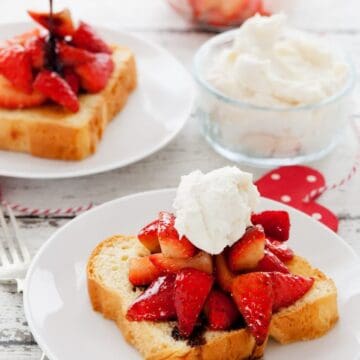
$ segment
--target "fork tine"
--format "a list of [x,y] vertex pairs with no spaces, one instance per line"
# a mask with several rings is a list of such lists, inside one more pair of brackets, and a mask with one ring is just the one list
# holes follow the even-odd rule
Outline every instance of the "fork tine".
[[1,239],[0,240],[0,257],[2,265],[2,266],[6,266],[10,264],[8,257],[7,257],[5,248]]
[[30,255],[28,250],[21,238],[19,234],[19,230],[17,222],[13,212],[9,206],[6,207],[13,229],[15,235],[15,239],[17,240],[21,254],[25,262],[31,261],[30,260]]
[[16,250],[15,243],[10,235],[8,227],[2,210],[0,206],[0,221],[4,236],[4,245],[6,244],[12,258],[13,263],[19,263],[20,259],[18,254]]

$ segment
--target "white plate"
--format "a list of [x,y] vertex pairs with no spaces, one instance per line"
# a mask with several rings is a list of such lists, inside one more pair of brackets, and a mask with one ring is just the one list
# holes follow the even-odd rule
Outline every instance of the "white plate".
[[[177,134],[181,130],[190,114],[194,95],[193,83],[191,77],[182,65],[167,51],[156,45],[129,34],[99,27],[99,31],[107,41],[127,46],[134,51],[136,57],[138,69],[138,87],[131,95],[125,107],[108,126],[97,151],[94,155],[80,162],[69,162],[43,159],[24,154],[4,151],[0,151],[0,175],[25,178],[61,178],[83,176],[103,172],[128,165],[146,157],[166,146]],[[23,23],[0,25],[0,40],[7,39],[29,28],[29,24]]]
[[[87,293],[85,267],[92,249],[103,239],[116,233],[135,234],[141,226],[153,219],[160,210],[171,209],[171,204],[175,194],[174,190],[162,190],[133,195],[106,203],[76,218],[53,235],[37,254],[28,273],[24,295],[25,313],[31,330],[36,340],[51,360],[76,360],[80,358],[90,360],[141,359],[136,351],[126,343],[113,322],[106,320],[99,314],[92,310]],[[290,212],[292,227],[290,244],[297,253],[306,257],[316,266],[322,269],[335,280],[339,293],[340,321],[330,333],[318,340],[284,346],[270,343],[266,353],[266,360],[311,359],[322,360],[355,359],[360,349],[360,266],[359,259],[345,242],[332,232],[311,218],[289,207],[267,199],[262,199],[260,209],[285,209]]]

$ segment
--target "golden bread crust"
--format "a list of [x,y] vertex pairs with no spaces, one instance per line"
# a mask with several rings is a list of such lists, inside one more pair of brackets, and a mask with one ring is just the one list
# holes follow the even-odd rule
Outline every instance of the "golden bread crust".
[[0,109],[0,149],[22,152],[26,152],[39,157],[64,160],[82,160],[95,152],[99,142],[107,125],[124,106],[130,93],[135,89],[137,81],[135,58],[129,49],[115,45],[113,55],[115,66],[113,73],[105,89],[101,93],[80,95],[80,109],[78,113],[72,113],[57,105],[47,105],[26,109],[14,110]]

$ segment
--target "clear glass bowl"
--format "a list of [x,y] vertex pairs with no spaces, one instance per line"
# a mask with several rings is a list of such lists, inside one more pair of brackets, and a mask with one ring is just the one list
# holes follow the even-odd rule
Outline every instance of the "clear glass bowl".
[[236,30],[232,30],[216,36],[204,44],[197,52],[194,59],[194,75],[198,85],[198,96],[196,104],[196,114],[205,138],[218,153],[233,161],[242,162],[261,167],[269,167],[289,165],[317,160],[331,151],[339,141],[350,118],[352,105],[351,93],[355,83],[355,73],[353,65],[348,59],[350,71],[346,84],[338,93],[316,104],[289,108],[273,108],[257,106],[231,98],[224,94],[207,81],[205,72],[216,54],[231,46]]
[[263,8],[262,0],[237,0],[230,2],[227,0],[218,0],[215,2],[212,0],[204,0],[200,1],[194,0],[167,0],[168,3],[181,15],[186,19],[194,23],[202,29],[213,31],[223,31],[233,27],[237,27],[243,23],[248,18],[258,13],[262,14],[266,14],[266,12]]

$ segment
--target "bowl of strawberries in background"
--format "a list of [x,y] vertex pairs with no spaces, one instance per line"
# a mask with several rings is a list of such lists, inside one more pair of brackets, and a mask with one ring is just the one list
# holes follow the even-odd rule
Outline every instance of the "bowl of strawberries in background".
[[203,29],[214,31],[221,31],[233,27],[241,25],[246,19],[258,13],[263,15],[268,13],[264,9],[262,0],[167,0],[170,5],[180,14],[187,19]]

